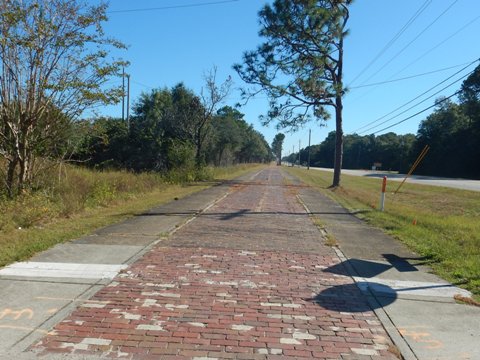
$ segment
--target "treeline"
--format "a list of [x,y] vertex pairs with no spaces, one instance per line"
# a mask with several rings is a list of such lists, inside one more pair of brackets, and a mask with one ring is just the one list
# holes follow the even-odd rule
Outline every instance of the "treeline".
[[[246,121],[243,114],[233,107],[227,106],[219,107],[217,103],[202,98],[180,83],[172,88],[155,89],[148,93],[143,93],[133,106],[132,115],[127,119],[108,117],[101,117],[74,121],[66,116],[60,117],[56,124],[55,136],[47,137],[40,145],[35,148],[31,179],[22,186],[26,189],[37,189],[45,188],[44,177],[38,175],[67,163],[98,170],[125,170],[135,172],[155,172],[178,181],[200,180],[209,176],[205,166],[219,166],[224,167],[238,164],[271,162],[274,158],[270,147],[262,134]],[[11,184],[18,184],[14,177],[8,178],[7,165],[0,157],[0,195],[14,195]]]
[[[376,163],[381,163],[381,169],[399,171],[403,173],[407,172],[425,146],[429,145],[430,149],[425,158],[415,171],[416,174],[480,179],[480,65],[463,83],[458,93],[460,102],[456,103],[446,98],[437,99],[436,110],[420,123],[417,134],[398,135],[392,132],[377,136],[352,134],[344,136],[344,149],[343,168],[350,169],[369,169]],[[330,132],[327,137],[321,144],[310,146],[310,165],[317,167],[333,167],[335,144],[335,132]],[[307,165],[308,147],[300,150],[300,160],[303,165]],[[299,152],[284,158],[288,162],[298,163]]]
[[[370,169],[374,163],[381,163],[383,169],[392,170],[398,170],[407,168],[415,139],[414,134],[401,135],[397,135],[393,133],[389,133],[379,136],[372,135],[362,136],[356,134],[344,136],[344,151],[343,168],[350,169]],[[333,130],[322,143],[318,145],[314,145],[310,147],[310,165],[316,167],[325,167],[332,168],[333,166],[335,147],[335,133]],[[308,147],[301,150],[300,155],[300,160],[303,165],[307,165],[308,153]],[[286,161],[298,163],[298,152],[286,158]]]
[[126,169],[138,172],[145,171],[167,171],[175,169],[190,169],[199,168],[206,165],[225,166],[241,163],[268,162],[272,160],[271,150],[263,135],[246,122],[242,113],[229,106],[222,107],[208,118],[204,115],[206,110],[199,97],[181,83],[170,89],[157,89],[143,94],[133,107],[133,114],[128,121],[116,118],[99,118],[80,122],[75,125],[84,136],[70,158],[98,169]]

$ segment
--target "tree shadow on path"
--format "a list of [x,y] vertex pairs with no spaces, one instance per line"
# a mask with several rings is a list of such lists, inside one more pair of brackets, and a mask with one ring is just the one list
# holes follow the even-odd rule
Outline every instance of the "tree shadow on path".
[[[368,312],[377,308],[388,305],[396,301],[397,297],[396,291],[386,285],[368,282],[356,282],[358,283],[345,284],[333,286],[322,291],[313,297],[305,300],[315,303],[328,310],[342,312],[357,313]],[[382,298],[382,305],[375,302],[368,301],[365,295],[371,295],[368,290],[372,287],[376,288],[374,289],[376,294],[380,289],[384,295]]]

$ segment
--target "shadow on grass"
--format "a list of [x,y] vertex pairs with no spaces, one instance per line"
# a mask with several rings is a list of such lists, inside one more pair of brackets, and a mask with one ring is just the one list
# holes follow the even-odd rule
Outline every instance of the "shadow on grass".
[[199,181],[191,182],[187,182],[181,185],[188,187],[197,187],[214,186],[218,186],[223,184],[223,181],[221,180],[214,179],[212,180]]

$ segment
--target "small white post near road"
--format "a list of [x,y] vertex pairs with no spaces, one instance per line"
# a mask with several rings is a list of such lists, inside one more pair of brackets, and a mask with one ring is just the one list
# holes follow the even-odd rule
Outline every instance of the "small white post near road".
[[383,213],[384,210],[385,202],[385,197],[387,181],[387,177],[385,176],[384,175],[382,185],[382,189],[380,205],[380,209]]

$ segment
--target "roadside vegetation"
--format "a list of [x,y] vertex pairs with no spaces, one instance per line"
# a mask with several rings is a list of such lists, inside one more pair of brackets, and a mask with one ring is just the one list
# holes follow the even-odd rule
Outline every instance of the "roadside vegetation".
[[[67,241],[89,233],[100,227],[120,221],[153,207],[178,199],[216,184],[220,181],[233,178],[262,166],[252,164],[220,168],[206,167],[196,174],[186,174],[181,171],[173,171],[162,175],[153,173],[136,174],[123,171],[97,171],[71,166],[53,169],[42,177],[42,190],[22,193],[14,199],[0,198],[0,267],[13,262],[27,259],[36,253],[47,249],[55,244]],[[188,181],[193,177],[198,181]]]
[[[433,112],[420,122],[417,134],[411,134],[399,135],[392,132],[375,135],[379,131],[376,125],[366,129],[357,129],[358,133],[344,135],[343,160],[343,169],[369,169],[375,164],[385,170],[393,170],[406,174],[426,145],[431,149],[415,171],[416,174],[438,176],[480,179],[480,66],[477,66],[464,81],[458,91],[458,103],[448,98],[438,98]],[[319,144],[310,146],[310,166],[333,168],[335,149],[335,132],[333,131]],[[309,151],[308,147],[300,150],[300,159],[303,165],[306,165]],[[298,152],[288,155],[283,160],[292,163],[298,162],[299,156]]]
[[[20,2],[1,2],[0,7],[2,42],[0,49],[0,186],[0,195],[13,199],[25,193],[44,191],[39,181],[41,174],[48,173],[53,163],[59,165],[72,162],[98,170],[123,170],[135,172],[155,172],[164,177],[181,171],[192,176],[191,181],[208,165],[225,166],[241,163],[268,162],[273,159],[270,148],[264,137],[247,122],[239,111],[225,104],[233,85],[232,79],[218,80],[216,66],[204,74],[204,85],[198,95],[181,82],[169,89],[159,87],[139,96],[132,108],[124,86],[107,86],[119,79],[129,78],[127,62],[112,57],[112,53],[127,49],[125,45],[105,34],[102,28],[107,18],[107,3],[91,6],[85,1],[39,0]],[[106,105],[118,104],[122,103],[122,118],[103,117],[95,114],[101,113]],[[98,189],[103,197],[109,189]]]
[[377,211],[380,198],[381,180],[368,178],[343,175],[342,186],[332,190],[328,188],[331,181],[331,173],[322,171],[288,168],[288,171],[340,203],[351,211],[358,211],[358,216],[364,219],[372,225],[382,229],[397,238],[422,257],[426,257],[428,265],[440,276],[453,283],[474,293],[477,300],[480,299],[480,231],[480,193],[439,187],[411,184],[407,182],[397,194],[393,194],[400,183],[391,181],[387,187],[385,212]]

